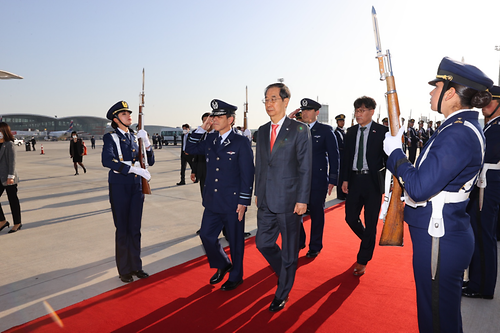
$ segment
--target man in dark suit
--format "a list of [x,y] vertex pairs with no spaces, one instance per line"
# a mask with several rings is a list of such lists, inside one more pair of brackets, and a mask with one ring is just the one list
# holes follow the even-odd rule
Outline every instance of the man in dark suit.
[[[384,186],[383,176],[385,172],[385,162],[387,158],[383,150],[383,141],[389,128],[372,121],[376,104],[375,100],[367,96],[363,96],[354,102],[356,120],[358,124],[349,128],[345,138],[345,155],[341,165],[341,173],[342,189],[347,195],[345,207],[346,215],[346,221],[357,236],[362,240],[357,257],[357,262],[354,269],[354,275],[360,276],[365,273],[367,263],[372,257],[376,240],[376,230]],[[359,217],[364,206],[364,226]]]
[[416,154],[419,143],[419,139],[418,134],[416,130],[413,126],[414,126],[415,119],[410,119],[408,123],[407,136],[407,137],[409,156],[408,158],[411,163],[414,164],[416,159]]
[[[332,127],[317,121],[321,104],[308,98],[301,99],[301,107],[302,121],[309,126],[311,132],[312,144],[312,172],[311,189],[308,207],[311,221],[311,227],[309,249],[305,257],[314,258],[320,253],[323,246],[322,240],[325,218],[324,212],[326,195],[331,193],[333,189],[337,184],[337,179],[339,167],[339,156],[337,143]],[[301,222],[299,245],[300,249],[305,248],[306,244],[306,234],[302,223]],[[291,113],[291,119],[298,110]]]
[[193,156],[190,155],[185,151],[186,147],[187,138],[189,134],[190,127],[188,124],[184,124],[183,126],[182,124],[183,133],[181,136],[181,168],[180,172],[181,180],[175,185],[185,185],[185,175],[186,165],[189,164],[189,165],[192,170],[192,162]]
[[[190,177],[193,182],[199,182],[201,195],[203,195],[203,190],[205,182],[206,174],[206,158],[204,154],[202,155],[194,155],[191,166],[192,166],[191,175]],[[211,125],[202,136],[201,141],[205,140],[207,135],[212,130]],[[202,115],[202,125],[206,121],[210,114],[211,113],[207,112]]]
[[[288,295],[293,285],[298,260],[300,216],[306,212],[310,194],[312,157],[312,146],[309,126],[286,117],[286,111],[290,98],[290,92],[287,86],[282,83],[276,83],[268,86],[265,91],[265,107],[271,121],[261,126],[257,138],[256,157],[255,198],[258,209],[257,216],[258,228],[256,238],[256,246],[274,270],[278,277],[278,286],[269,310],[274,312],[282,310],[288,300]],[[281,233],[282,249],[275,243]]]
[[[217,272],[210,278],[210,284],[216,284],[222,281],[226,273],[230,271],[229,279],[222,285],[221,290],[232,290],[239,286],[243,281],[244,227],[246,207],[251,204],[254,175],[253,153],[248,139],[235,133],[232,128],[237,107],[216,99],[211,102],[212,110],[212,117],[207,117],[204,123],[189,137],[186,150],[191,155],[205,155],[207,159],[207,172],[205,186],[203,193],[203,202],[204,210],[200,235],[211,268],[217,268]],[[229,241],[232,263],[229,259],[219,242],[218,237],[224,226],[226,230],[226,235]],[[200,140],[204,134],[211,126],[219,133],[209,133],[204,141]]]
[[[340,163],[341,163],[342,160],[344,155],[344,142],[345,132],[344,128],[345,124],[345,116],[344,114],[340,114],[335,117],[335,118],[337,125],[337,126],[334,132],[337,142],[339,153]],[[337,199],[341,200],[345,200],[346,196],[346,194],[342,191],[342,187],[341,186],[337,186]],[[339,165],[339,173],[340,171],[340,164]]]

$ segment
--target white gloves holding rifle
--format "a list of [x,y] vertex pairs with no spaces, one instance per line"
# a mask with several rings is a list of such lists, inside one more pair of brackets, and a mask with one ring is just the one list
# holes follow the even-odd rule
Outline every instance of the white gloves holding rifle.
[[136,136],[142,140],[144,144],[145,148],[147,148],[151,146],[148,136],[147,132],[146,131],[141,129],[142,130],[139,130]]
[[396,135],[397,136],[392,136],[390,132],[391,131],[386,132],[385,137],[385,139],[383,143],[383,147],[384,151],[387,155],[388,156],[390,156],[393,151],[397,149],[401,149],[402,151],[402,138],[404,131],[404,127],[401,127]]
[[150,172],[148,170],[137,167],[131,166],[128,173],[133,173],[142,177],[149,181],[151,178]]

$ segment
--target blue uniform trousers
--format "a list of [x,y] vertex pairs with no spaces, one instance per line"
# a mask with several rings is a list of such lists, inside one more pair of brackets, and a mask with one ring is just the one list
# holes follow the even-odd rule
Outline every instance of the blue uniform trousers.
[[[308,206],[311,222],[311,228],[309,248],[312,251],[321,251],[323,246],[322,241],[324,228],[325,218],[325,214],[324,212],[326,195],[328,191],[328,186],[324,189],[320,190],[315,189],[311,189],[310,199]],[[304,228],[302,222],[300,225],[300,239],[299,241],[300,247],[305,247],[306,240],[306,236]]]
[[229,275],[228,281],[236,282],[241,280],[243,276],[244,236],[244,228],[245,220],[239,221],[237,212],[231,213],[216,213],[205,207],[200,232],[200,236],[211,268],[223,269],[231,263],[228,257],[222,247],[218,239],[221,231],[224,226],[226,232],[225,236],[229,239],[230,251],[233,267]]
[[497,277],[497,268],[498,264],[497,257],[497,236],[496,238],[499,205],[500,201],[500,184],[490,181],[485,189],[483,205],[482,211],[479,217],[479,201],[478,190],[477,186],[471,196],[471,200],[468,207],[468,212],[471,218],[471,225],[473,229],[475,238],[475,247],[473,256],[469,266],[469,283],[468,287],[471,292],[475,292],[490,296],[494,295],[495,288]]
[[[272,213],[265,204],[263,207],[259,208],[257,214],[258,226],[256,238],[256,246],[278,276],[278,286],[275,295],[278,299],[286,299],[293,285],[295,277],[298,262],[299,242],[299,234],[300,216],[292,212],[288,213]],[[281,248],[276,244],[277,238],[281,233],[282,246]]]
[[120,275],[130,274],[131,272],[141,270],[142,268],[142,262],[140,257],[141,247],[141,225],[144,197],[140,183],[127,184],[117,183],[109,183],[109,195],[113,218],[116,229],[115,236],[115,255],[118,271]]
[[420,332],[433,332],[433,319],[439,320],[439,332],[463,332],[460,306],[461,302],[463,274],[469,263],[472,255],[474,244],[473,232],[471,226],[467,230],[455,231],[447,231],[440,239],[439,250],[440,248],[438,275],[436,279],[439,291],[438,302],[439,313],[438,318],[433,318],[432,303],[433,303],[432,290],[431,257],[431,248],[432,238],[428,233],[428,229],[417,228],[410,225],[409,228],[413,246],[413,265],[417,296],[418,323]]

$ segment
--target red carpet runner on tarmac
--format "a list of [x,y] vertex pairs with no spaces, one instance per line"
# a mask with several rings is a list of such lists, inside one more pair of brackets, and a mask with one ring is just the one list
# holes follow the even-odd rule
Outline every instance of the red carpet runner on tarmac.
[[[207,282],[215,270],[210,269],[205,256],[155,274],[147,279],[128,284],[100,295],[57,311],[64,325],[62,329],[47,315],[12,329],[8,332],[191,332],[393,332],[417,332],[416,304],[411,259],[411,242],[407,228],[405,229],[405,247],[384,247],[376,246],[373,260],[368,264],[365,276],[355,277],[352,273],[360,241],[345,223],[344,203],[327,209],[324,237],[324,247],[320,255],[314,259],[305,258],[307,247],[299,253],[299,264],[295,282],[285,309],[277,313],[271,313],[268,308],[274,296],[277,279],[265,260],[256,248],[254,236],[246,241],[244,264],[245,271],[243,284],[233,291],[220,291],[221,284],[213,286]],[[308,233],[310,222],[306,219],[305,226]],[[379,235],[383,226],[380,221],[378,231]]]

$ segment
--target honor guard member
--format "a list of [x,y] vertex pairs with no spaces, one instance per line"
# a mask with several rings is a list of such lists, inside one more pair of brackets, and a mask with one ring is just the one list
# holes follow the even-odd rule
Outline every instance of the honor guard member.
[[130,128],[132,123],[131,112],[126,101],[120,101],[111,107],[107,113],[107,119],[111,120],[114,131],[107,133],[103,137],[102,165],[110,169],[108,177],[109,187],[109,196],[115,227],[116,262],[120,279],[124,282],[133,282],[133,274],[141,279],[149,276],[142,268],[142,262],[140,257],[141,249],[141,225],[144,197],[142,191],[141,176],[149,181],[151,177],[149,171],[141,168],[138,159],[138,138],[141,138],[146,149],[147,161],[150,166],[154,164],[154,155],[147,134],[144,130],[139,130],[136,136]]
[[416,157],[417,147],[418,149],[419,138],[417,132],[413,126],[414,126],[415,121],[414,119],[410,119],[408,123],[407,135],[407,139],[409,155],[408,160],[413,164],[415,163]]
[[481,109],[485,119],[490,119],[483,130],[486,141],[486,149],[483,168],[477,186],[471,194],[467,211],[470,217],[475,239],[475,248],[469,268],[469,284],[462,292],[463,296],[475,298],[493,299],[497,277],[497,225],[500,200],[500,87],[494,85],[490,90],[492,97],[491,103]]
[[[344,144],[345,128],[344,130],[345,122],[345,116],[344,114],[340,114],[335,117],[335,118],[337,125],[334,132],[337,142],[338,149],[339,153],[339,158],[340,162],[338,163],[341,163],[344,153]],[[337,199],[341,200],[345,200],[346,196],[346,195],[342,190],[341,186],[337,186]],[[340,166],[339,168],[339,173],[340,171]]]
[[433,128],[433,121],[429,121],[428,123],[428,127],[426,131],[427,135],[427,139],[431,139],[430,138],[434,133],[435,132]]
[[[212,113],[196,131],[189,136],[185,150],[191,155],[204,155],[207,162],[206,176],[203,194],[203,202],[204,210],[200,232],[200,236],[211,268],[216,268],[217,272],[210,278],[210,284],[216,284],[222,281],[226,273],[230,272],[228,280],[222,285],[221,290],[233,290],[243,282],[244,228],[246,207],[251,204],[254,176],[253,152],[249,140],[245,137],[234,132],[231,127],[234,122],[236,107],[220,100],[215,99],[211,101]],[[226,236],[230,244],[231,262],[219,242],[218,237],[223,227],[226,231]],[[201,140],[204,134],[211,126],[217,133],[209,133],[205,140]]]
[[[311,222],[311,227],[309,247],[306,257],[311,258],[315,258],[320,252],[323,246],[322,240],[325,220],[325,216],[324,212],[326,196],[331,194],[332,190],[337,183],[339,168],[339,155],[338,148],[334,132],[332,127],[317,121],[321,106],[318,102],[308,98],[301,99],[302,122],[309,125],[312,141],[312,175],[310,196],[308,206]],[[305,248],[306,236],[302,222],[301,224],[299,246],[301,248]]]
[[443,123],[422,151],[414,166],[408,160],[401,150],[401,128],[396,137],[387,134],[384,143],[384,151],[389,155],[387,166],[405,188],[405,198],[404,219],[408,224],[413,246],[413,266],[417,297],[418,322],[420,332],[462,332],[461,304],[463,272],[469,264],[474,250],[474,238],[469,216],[466,212],[469,193],[473,188],[482,166],[484,154],[484,137],[478,121],[478,112],[471,107],[482,108],[489,104],[492,97],[487,90],[491,88],[494,82],[476,67],[444,57],[440,64],[436,78],[428,83],[436,87],[431,92],[431,109],[443,114],[446,118]]
[[389,125],[388,118],[386,117],[382,119],[382,125],[386,126],[387,128]]

